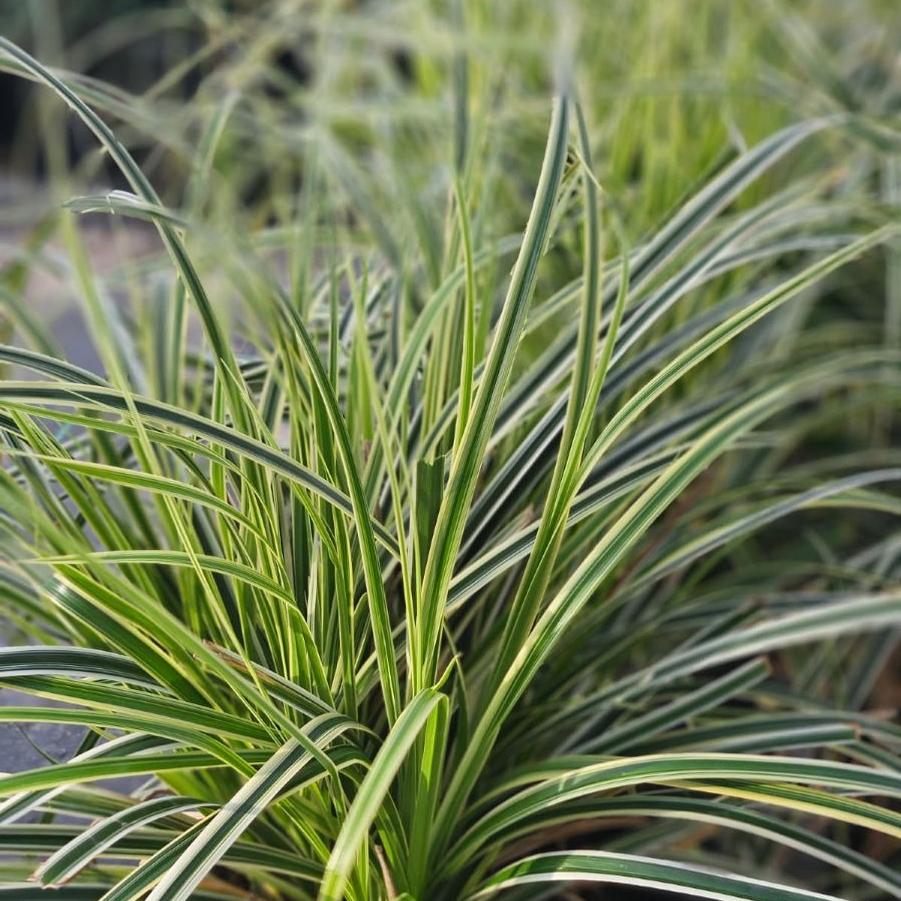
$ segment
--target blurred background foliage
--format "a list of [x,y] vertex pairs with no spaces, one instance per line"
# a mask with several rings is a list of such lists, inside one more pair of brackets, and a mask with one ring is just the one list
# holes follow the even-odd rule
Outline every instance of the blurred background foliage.
[[[507,174],[506,197],[515,201],[543,140],[544,116],[561,11],[567,12],[583,98],[597,127],[599,177],[636,234],[656,221],[728,151],[748,146],[791,120],[845,110],[886,114],[899,109],[897,40],[901,11],[893,0],[760,0],[676,0],[543,3],[515,0],[464,3],[460,0],[324,2],[119,1],[110,3],[3,0],[0,27],[6,36],[93,86],[109,113],[126,112],[126,144],[149,155],[149,174],[170,203],[179,203],[198,135],[228,97],[233,105],[227,140],[218,153],[216,167],[228,201],[277,220],[285,186],[296,182],[313,157],[339,146],[349,165],[366,167],[374,204],[396,195],[397,184],[415,174],[421,209],[409,213],[432,232],[441,231],[425,199],[444,188],[441,174],[455,161],[455,94],[464,78],[474,109],[468,116],[487,132],[470,136],[474,146],[499,147],[493,164]],[[31,177],[47,172],[37,119],[42,95],[18,79],[3,80],[3,157],[8,170]],[[99,165],[96,145],[75,122],[69,122],[69,152],[90,174]],[[481,110],[493,113],[483,125]]]
[[[535,167],[541,151],[555,55],[565,45],[576,61],[576,78],[590,124],[596,175],[634,245],[730,159],[793,120],[854,111],[858,129],[901,108],[897,38],[901,28],[901,8],[892,0],[662,0],[571,0],[565,3],[471,0],[304,0],[77,3],[52,0],[2,0],[1,33],[73,76],[95,107],[108,117],[167,205],[214,226],[219,245],[227,237],[257,235],[263,253],[283,251],[299,221],[316,230],[320,250],[336,225],[361,247],[373,247],[393,266],[403,268],[402,250],[416,249],[434,288],[446,263],[447,198],[455,168],[464,165],[477,211],[475,241],[516,232],[527,213]],[[87,129],[46,94],[18,77],[2,74],[0,158],[7,175],[5,225],[34,230],[32,247],[52,236],[52,210],[78,186],[126,187]],[[875,125],[862,142],[832,131],[773,168],[741,195],[734,208],[749,208],[779,188],[832,167],[837,190],[897,203],[899,163],[892,142]],[[852,288],[850,317],[886,330],[888,341],[901,341],[901,275],[889,275],[891,303],[861,305]],[[580,262],[574,230],[572,242],[560,242],[547,269],[549,285],[578,272]],[[216,151],[202,190],[197,190],[198,145],[215,133]]]

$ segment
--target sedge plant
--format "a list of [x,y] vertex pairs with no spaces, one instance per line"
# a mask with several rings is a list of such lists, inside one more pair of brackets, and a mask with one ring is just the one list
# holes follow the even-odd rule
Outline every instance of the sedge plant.
[[[71,49],[45,21],[36,44],[61,67],[3,37],[0,66],[34,85],[27,146],[42,143],[56,199],[0,273],[7,343],[0,347],[0,610],[17,641],[0,649],[1,722],[71,724],[82,742],[70,759],[0,775],[0,898],[419,901],[668,896],[765,901],[899,898],[901,730],[893,718],[890,674],[901,626],[899,193],[901,146],[892,64],[865,24],[820,35],[817,4],[731,4],[723,56],[718,3],[697,4],[704,28],[681,21],[678,4],[544,5],[464,3],[334,8],[328,4],[273,3],[229,15],[217,4],[105,22]],[[93,47],[181,24],[200,16],[204,40],[140,96],[77,72]],[[97,361],[76,366],[32,304],[45,269],[77,299]],[[99,267],[84,222],[136,231],[151,249]],[[274,60],[302,40],[314,75],[295,79]],[[74,164],[66,152],[66,115],[97,145]],[[200,73],[191,103],[176,98],[187,73]],[[412,35],[399,57],[390,37],[403,21]],[[891,22],[891,5],[871,2],[870,23]]]

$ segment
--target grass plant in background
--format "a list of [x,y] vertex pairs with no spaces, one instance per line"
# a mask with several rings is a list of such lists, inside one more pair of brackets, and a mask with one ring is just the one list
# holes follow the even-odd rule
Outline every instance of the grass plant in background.
[[[70,723],[82,741],[72,759],[0,774],[0,899],[421,901],[672,896],[769,901],[900,898],[901,742],[892,669],[901,628],[899,161],[901,157],[899,12],[888,3],[679,3],[398,2],[157,5],[74,28],[66,4],[21,4],[0,43],[3,77],[31,83],[7,154],[11,169],[41,161],[47,201],[7,204],[19,235],[0,272],[5,345],[0,346],[0,609],[12,641],[0,649],[0,685],[16,694],[3,723]],[[48,277],[79,310],[96,364],[81,367],[41,312]],[[164,65],[128,89],[86,73],[150,41]],[[148,251],[99,266],[88,233],[143,235]]]

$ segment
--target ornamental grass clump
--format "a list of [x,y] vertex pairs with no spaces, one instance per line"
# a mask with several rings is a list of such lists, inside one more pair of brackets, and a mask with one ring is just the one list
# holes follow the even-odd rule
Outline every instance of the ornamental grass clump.
[[[39,22],[35,53],[0,39],[0,67],[32,83],[32,124],[49,176],[49,200],[0,272],[7,342],[0,347],[0,609],[10,637],[0,652],[1,722],[70,724],[81,742],[71,757],[0,774],[0,899],[422,901],[673,896],[761,901],[900,898],[901,746],[892,676],[901,622],[899,159],[897,60],[872,31],[894,17],[876,0],[818,34],[818,4],[698,5],[701,29],[662,4],[547,9],[526,4],[271,5],[229,14],[213,3],[154,22],[127,16],[100,36],[185,26],[205,39],[141,94],[42,61],[66,50]],[[77,301],[95,361],[79,366],[40,313],[45,270]],[[89,229],[111,242],[136,233],[144,249],[99,265]],[[66,121],[99,147],[71,158]],[[83,62],[101,42],[95,34],[70,53]],[[656,35],[656,58],[630,52]],[[302,55],[303,72],[284,66],[285,51]],[[191,73],[190,103],[177,92]]]

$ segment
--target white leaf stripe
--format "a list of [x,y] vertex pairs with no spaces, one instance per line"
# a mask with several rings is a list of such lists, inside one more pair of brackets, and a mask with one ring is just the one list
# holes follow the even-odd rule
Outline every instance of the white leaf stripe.
[[865,880],[896,898],[901,898],[901,875],[882,863],[811,830],[746,806],[738,806],[721,797],[713,799],[656,794],[627,795],[608,799],[591,798],[567,804],[558,809],[549,808],[525,823],[520,829],[507,834],[508,840],[520,834],[528,834],[556,824],[599,817],[644,816],[681,821],[708,823],[761,836],[821,860]]
[[696,898],[715,899],[719,901],[842,901],[834,896],[741,877],[722,874],[680,863],[632,855],[593,851],[575,851],[537,855],[506,867],[489,879],[485,886],[467,897],[471,899],[489,897],[504,888],[520,885],[553,882],[586,881],[660,889]]
[[45,885],[57,884],[70,878],[93,859],[115,844],[123,837],[131,832],[165,817],[194,810],[209,805],[197,799],[178,797],[163,797],[136,804],[94,824],[48,858],[36,871],[34,878]]
[[433,690],[424,690],[409,703],[395,723],[375,758],[369,771],[364,778],[346,815],[332,850],[320,888],[319,901],[339,901],[343,896],[345,885],[359,848],[367,840],[369,829],[374,821],[380,806],[410,749],[435,707],[447,699]]
[[422,689],[433,683],[436,674],[438,642],[446,605],[448,588],[484,453],[513,364],[529,303],[534,291],[538,265],[548,239],[552,216],[565,162],[571,99],[564,94],[556,99],[537,190],[501,314],[485,365],[485,371],[472,404],[468,423],[453,461],[444,499],[440,508],[423,578],[422,605],[411,641],[414,690]]
[[[726,780],[754,783],[789,783],[785,790],[791,792],[793,783],[820,785],[863,793],[901,797],[901,774],[855,765],[761,755],[672,753],[608,760],[596,764],[568,770],[521,791],[495,806],[465,833],[447,861],[449,868],[461,866],[475,850],[512,825],[546,808],[588,795],[640,784],[687,784],[689,780],[719,784]],[[885,810],[885,832],[901,837],[901,820]],[[841,805],[842,797],[836,796],[836,804]]]
[[[220,811],[213,815],[203,829],[185,850],[148,897],[148,901],[181,901],[188,898],[202,879],[246,829],[266,808],[303,767],[311,761],[313,755],[298,741],[292,738],[274,755],[264,765]],[[304,731],[317,747],[324,748],[348,728],[348,721],[342,718],[326,715],[310,724]]]

